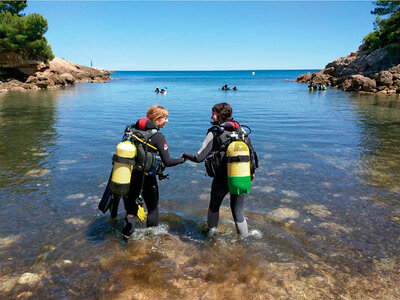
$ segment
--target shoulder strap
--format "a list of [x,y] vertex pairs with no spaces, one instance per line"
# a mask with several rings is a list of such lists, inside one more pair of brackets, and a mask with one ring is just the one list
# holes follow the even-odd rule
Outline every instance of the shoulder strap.
[[130,132],[131,136],[134,140],[139,142],[149,147],[154,150],[156,150],[158,149],[154,146],[148,143],[148,142],[152,137],[158,133],[160,133],[158,130],[154,132],[152,131],[154,130],[143,130],[131,128]]
[[208,129],[207,133],[211,132],[215,132],[215,133],[219,134],[223,133],[225,129],[221,126],[218,124],[213,124],[213,126],[212,126]]
[[[150,137],[146,139],[146,141],[143,140],[136,135],[134,134],[131,136],[136,140],[145,145],[155,150],[156,150],[158,149],[154,146],[146,142]],[[154,133],[152,136],[155,135]]]

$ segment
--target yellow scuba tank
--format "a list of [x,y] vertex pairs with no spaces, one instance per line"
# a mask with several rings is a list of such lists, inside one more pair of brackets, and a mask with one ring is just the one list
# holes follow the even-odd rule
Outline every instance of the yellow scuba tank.
[[112,193],[117,195],[122,196],[126,195],[129,191],[130,183],[132,172],[133,167],[135,163],[135,159],[137,152],[137,148],[132,142],[128,141],[123,141],[117,145],[116,152],[113,158],[113,168],[110,185],[110,189]]
[[250,151],[247,145],[243,141],[237,140],[230,143],[227,149],[226,153],[227,161],[227,165],[228,185],[230,194],[246,194],[250,193],[251,180],[250,167]]

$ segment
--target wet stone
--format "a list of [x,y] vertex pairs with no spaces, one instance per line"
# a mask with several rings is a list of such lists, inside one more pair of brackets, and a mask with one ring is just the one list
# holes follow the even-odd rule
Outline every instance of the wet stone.
[[15,236],[10,236],[2,238],[0,238],[0,248],[7,245],[14,243],[19,239],[19,236],[17,236],[13,235]]
[[65,219],[64,222],[68,224],[78,225],[83,224],[86,222],[82,219],[78,218],[68,218],[70,219]]
[[351,229],[345,227],[335,223],[324,222],[320,224],[319,223],[319,227],[326,229],[332,232],[333,233],[350,233],[351,231]]
[[270,214],[271,216],[280,219],[289,219],[287,218],[293,219],[298,218],[300,215],[301,214],[297,211],[293,209],[286,207],[282,207],[272,211]]
[[302,170],[304,171],[310,168],[311,166],[311,164],[305,163],[293,163],[292,166],[294,169]]
[[73,194],[68,196],[67,199],[80,199],[85,197],[85,194],[81,193],[76,193],[78,194]]
[[208,200],[210,196],[209,194],[202,194],[199,196],[201,200]]
[[262,192],[269,193],[275,191],[275,188],[274,187],[266,186],[264,187],[263,187],[259,190]]
[[315,205],[309,205],[304,207],[305,210],[310,213],[320,218],[323,218],[328,216],[332,214],[331,213],[324,205],[313,204]]
[[282,190],[282,193],[287,196],[290,197],[299,197],[299,194],[297,192],[293,191],[286,190]]
[[47,169],[32,169],[34,170],[29,170],[25,175],[25,176],[34,177],[41,177],[49,173],[51,171]]
[[293,200],[289,199],[284,198],[284,199],[279,200],[283,203],[291,203],[292,201]]
[[19,278],[18,283],[21,284],[33,285],[39,282],[40,281],[40,277],[38,274],[32,273],[25,273]]

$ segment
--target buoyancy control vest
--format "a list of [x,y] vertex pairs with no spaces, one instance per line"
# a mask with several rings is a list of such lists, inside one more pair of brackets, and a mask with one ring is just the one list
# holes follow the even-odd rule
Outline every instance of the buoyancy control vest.
[[157,148],[149,143],[150,139],[157,134],[161,134],[157,128],[152,128],[148,129],[148,127],[142,124],[151,121],[147,118],[142,118],[135,124],[126,127],[125,132],[124,138],[129,140],[136,146],[137,150],[136,163],[133,170],[139,172],[145,172],[146,175],[159,175],[165,168],[163,163],[157,152]]
[[[207,174],[212,177],[227,177],[229,189],[231,194],[244,194],[250,192],[251,176],[258,167],[258,160],[257,155],[252,145],[248,136],[251,132],[250,128],[246,126],[240,126],[238,122],[231,121],[214,125],[208,130],[213,132],[214,136],[213,150],[207,158],[205,163]],[[250,132],[246,132],[243,127],[247,128]]]

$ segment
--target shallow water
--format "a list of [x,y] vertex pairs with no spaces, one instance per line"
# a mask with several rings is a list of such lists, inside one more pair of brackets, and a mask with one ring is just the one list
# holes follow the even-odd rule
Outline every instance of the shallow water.
[[[332,89],[310,93],[306,85],[284,80],[296,78],[302,71],[257,71],[254,77],[250,71],[236,72],[117,72],[110,83],[81,84],[61,90],[0,94],[0,294],[5,298],[87,298],[146,299],[150,298],[221,299],[289,299],[395,299],[400,297],[399,279],[400,213],[400,99],[352,94]],[[218,238],[209,240],[203,233],[211,180],[206,176],[203,164],[188,163],[167,170],[171,178],[160,182],[160,226],[149,230],[140,225],[127,243],[120,238],[124,214],[122,205],[117,219],[113,220],[96,209],[110,172],[112,155],[125,127],[144,115],[149,105],[157,103],[168,107],[170,123],[163,129],[172,156],[179,156],[183,151],[196,152],[209,126],[211,106],[223,100],[233,105],[235,119],[252,128],[252,140],[260,159],[260,166],[245,205],[250,235],[245,241],[237,238],[227,198],[223,204]],[[217,90],[225,83],[238,86],[238,92]],[[169,88],[166,95],[152,93],[156,86]]]

